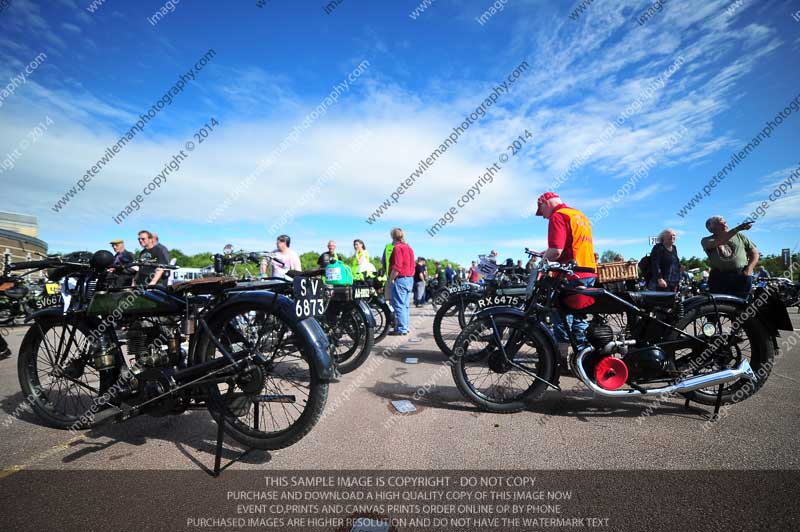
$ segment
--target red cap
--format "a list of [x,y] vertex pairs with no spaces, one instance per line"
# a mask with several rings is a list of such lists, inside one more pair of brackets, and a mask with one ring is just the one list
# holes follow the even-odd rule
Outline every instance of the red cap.
[[536,216],[542,216],[541,207],[543,203],[553,198],[557,198],[561,199],[559,195],[553,192],[548,191],[539,196],[537,200],[537,207]]

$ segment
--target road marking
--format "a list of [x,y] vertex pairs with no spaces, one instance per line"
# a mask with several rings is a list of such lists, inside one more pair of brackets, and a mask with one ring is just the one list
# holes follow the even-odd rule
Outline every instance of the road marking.
[[778,373],[773,373],[778,377],[780,377],[791,381],[796,383],[800,383],[800,381],[799,381],[795,379]]
[[0,470],[0,479],[7,477],[24,469],[26,469],[47,458],[53,455],[68,449],[75,443],[86,439],[82,434],[81,436],[77,436],[64,443],[52,447],[35,456],[30,460],[23,464],[11,466],[10,468]]

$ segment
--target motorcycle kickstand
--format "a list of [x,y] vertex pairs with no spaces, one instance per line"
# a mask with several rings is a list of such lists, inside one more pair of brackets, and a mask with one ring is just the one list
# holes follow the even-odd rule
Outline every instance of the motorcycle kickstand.
[[[236,457],[223,466],[221,466],[222,453],[224,445],[224,436],[225,416],[221,414],[218,423],[218,428],[215,455],[214,470],[210,473],[213,478],[219,477],[220,473],[236,462],[237,462],[252,451],[254,448],[249,448],[241,453]],[[258,430],[257,425],[255,430]]]
[[[718,388],[716,400],[713,414],[710,419],[710,420],[715,422],[719,420],[719,412],[721,407],[724,384],[720,384]],[[685,409],[689,410],[691,401],[687,396],[684,406]]]
[[723,390],[724,388],[724,383],[719,385],[717,395],[714,411],[714,413],[711,419],[715,422],[719,420],[719,413],[722,401]]

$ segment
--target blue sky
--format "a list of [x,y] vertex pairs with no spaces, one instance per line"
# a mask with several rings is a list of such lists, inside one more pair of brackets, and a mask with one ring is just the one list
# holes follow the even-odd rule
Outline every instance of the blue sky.
[[[0,158],[12,153],[33,128],[48,117],[53,123],[3,171],[0,209],[39,216],[40,236],[56,251],[105,248],[112,237],[124,238],[131,246],[140,227],[158,231],[164,244],[190,252],[220,249],[227,242],[246,249],[272,249],[276,235],[269,229],[293,210],[278,232],[290,234],[297,251],[322,250],[330,237],[348,249],[353,238],[362,238],[374,255],[380,252],[392,227],[403,226],[416,253],[466,262],[494,247],[505,257],[521,258],[523,247],[544,248],[547,221],[529,215],[537,196],[578,159],[581,164],[558,190],[566,202],[592,216],[652,156],[653,168],[594,227],[595,251],[614,249],[635,258],[650,250],[646,238],[669,226],[677,230],[681,255],[699,255],[704,220],[715,213],[739,222],[800,164],[800,112],[790,114],[780,127],[684,218],[675,214],[770,120],[800,93],[800,23],[791,16],[800,8],[797,2],[670,1],[642,26],[635,21],[651,2],[597,0],[574,20],[570,15],[578,2],[510,0],[481,26],[476,20],[493,2],[435,0],[414,19],[415,0],[380,2],[345,0],[328,15],[323,2],[272,0],[260,9],[254,1],[220,2],[182,0],[154,26],[148,21],[165,3],[105,1],[89,12],[90,0],[13,1],[0,15],[0,90],[41,52],[47,58],[2,100],[0,111]],[[525,60],[530,68],[376,223],[364,221],[514,68]],[[209,48],[217,53],[201,72],[57,214],[52,206]],[[799,248],[800,183],[773,204],[749,234],[763,252],[778,253],[782,247]],[[162,187],[120,225],[111,220],[213,116],[219,124]],[[500,173],[433,238],[425,232],[480,176],[519,134],[533,135]],[[360,65],[361,73],[290,143],[284,139]],[[597,144],[605,127],[638,100],[639,104],[610,137]],[[653,91],[646,89],[680,57],[680,67]],[[666,139],[680,130],[680,139],[665,151]]]

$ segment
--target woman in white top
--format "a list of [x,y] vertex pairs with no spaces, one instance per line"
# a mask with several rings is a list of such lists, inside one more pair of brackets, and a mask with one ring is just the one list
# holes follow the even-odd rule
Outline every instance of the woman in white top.
[[[290,270],[302,271],[300,259],[296,252],[290,249],[291,238],[287,235],[279,235],[276,240],[276,250],[273,251],[274,257],[282,261],[285,264],[282,266],[276,262],[271,262],[271,277],[286,277],[286,273]],[[263,261],[261,265],[261,273],[263,277],[266,274],[267,262]]]

